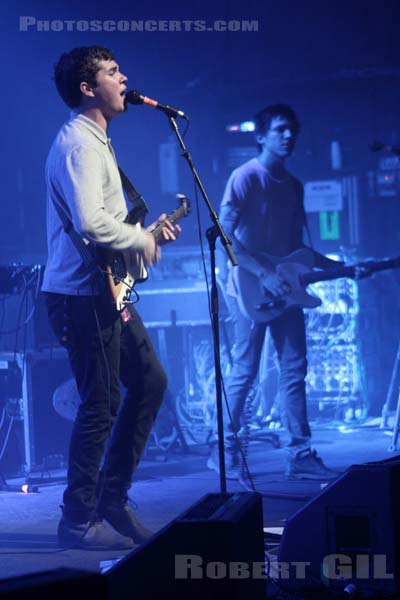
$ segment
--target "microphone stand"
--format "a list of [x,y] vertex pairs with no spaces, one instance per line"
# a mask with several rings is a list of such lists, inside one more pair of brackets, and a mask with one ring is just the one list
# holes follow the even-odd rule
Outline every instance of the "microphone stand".
[[227,237],[219,221],[218,216],[213,207],[209,199],[195,167],[191,156],[180,134],[179,129],[174,117],[170,114],[168,117],[170,125],[176,136],[182,151],[182,155],[186,160],[193,175],[194,179],[209,210],[211,220],[213,224],[206,232],[210,252],[211,274],[211,303],[215,377],[218,435],[220,487],[221,493],[226,493],[227,489],[226,484],[226,476],[224,442],[222,388],[220,353],[219,313],[218,290],[215,269],[215,255],[216,241],[219,237],[232,265],[237,266],[237,260],[233,251],[231,243]]

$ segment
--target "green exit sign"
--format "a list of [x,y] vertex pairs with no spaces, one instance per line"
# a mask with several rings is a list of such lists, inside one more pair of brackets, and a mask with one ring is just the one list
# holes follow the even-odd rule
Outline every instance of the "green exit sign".
[[320,229],[320,240],[340,240],[339,211],[324,211],[319,213]]

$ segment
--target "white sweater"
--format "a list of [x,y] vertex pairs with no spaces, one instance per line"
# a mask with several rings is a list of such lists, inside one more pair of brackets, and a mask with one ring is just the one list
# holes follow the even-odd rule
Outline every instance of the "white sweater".
[[62,126],[50,150],[46,165],[47,205],[47,226],[48,260],[46,266],[42,290],[48,292],[73,295],[90,295],[99,291],[99,286],[93,287],[92,276],[84,269],[80,255],[63,228],[60,217],[53,202],[60,204],[76,230],[86,241],[116,250],[143,250],[146,237],[145,231],[123,222],[127,214],[127,209],[119,173],[114,153],[105,131],[93,121],[85,116],[72,113],[71,119]]

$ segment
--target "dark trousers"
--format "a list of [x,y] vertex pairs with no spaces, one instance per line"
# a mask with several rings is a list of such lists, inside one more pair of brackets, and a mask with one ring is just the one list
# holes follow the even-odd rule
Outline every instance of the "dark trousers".
[[[67,488],[64,493],[64,515],[72,521],[79,523],[94,519],[96,508],[126,500],[133,472],[139,461],[159,408],[167,385],[166,376],[156,356],[151,342],[141,319],[135,309],[130,308],[131,320],[124,322],[111,304],[106,295],[89,297],[46,294],[50,322],[57,337],[66,348],[81,400],[70,441]],[[126,395],[121,403],[120,397],[120,379],[126,388]]]
[[[311,434],[307,417],[305,386],[305,379],[307,372],[305,324],[303,311],[297,308],[293,308],[288,310],[279,317],[269,323],[270,331],[278,356],[280,370],[279,385],[281,407],[289,434],[291,438],[290,446],[308,445]],[[234,450],[237,444],[231,430],[239,431],[240,422],[246,400],[257,376],[267,324],[254,322],[244,317],[239,308],[236,299],[230,298],[229,307],[234,324],[234,340],[233,363],[227,386],[227,396],[233,423],[225,415],[226,446]]]

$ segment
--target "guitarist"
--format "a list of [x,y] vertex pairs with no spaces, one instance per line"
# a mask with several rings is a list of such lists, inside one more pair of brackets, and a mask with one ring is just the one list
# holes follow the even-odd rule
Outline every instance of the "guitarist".
[[[284,256],[303,247],[303,227],[305,223],[305,214],[303,204],[303,187],[299,180],[286,170],[285,161],[293,151],[299,130],[299,122],[293,110],[288,105],[280,104],[266,107],[255,116],[255,134],[260,154],[233,171],[227,183],[220,210],[220,220],[228,236],[232,241],[240,266],[255,275],[272,295],[277,298],[289,291],[288,284],[275,272],[273,264],[257,262],[257,253],[264,252],[271,255]],[[335,477],[335,473],[326,467],[310,444],[311,433],[307,417],[305,389],[305,379],[307,371],[305,325],[303,311],[299,308],[291,308],[269,323],[271,335],[277,351],[280,367],[280,400],[290,438],[286,474],[289,478],[329,479]],[[234,342],[233,363],[227,386],[227,396],[233,423],[225,416],[226,469],[228,478],[237,478],[240,470],[240,456],[233,430],[238,431],[246,399],[253,385],[258,372],[267,323],[253,322],[242,315],[238,305],[233,279],[230,271],[226,285],[226,293],[229,297],[229,306],[234,325]],[[338,264],[315,252],[315,266],[325,268]],[[218,456],[215,448],[208,461],[208,467],[218,471]]]
[[[81,401],[71,437],[66,488],[63,497],[62,515],[58,529],[59,543],[64,547],[76,547],[92,550],[126,549],[143,542],[152,534],[138,520],[127,503],[132,474],[139,461],[159,408],[167,385],[166,378],[141,319],[133,307],[124,310],[123,318],[109,298],[104,275],[86,267],[70,234],[72,225],[78,240],[113,251],[137,251],[149,266],[160,257],[160,248],[150,230],[126,223],[127,210],[116,160],[108,135],[108,127],[113,118],[124,113],[127,77],[121,73],[111,50],[94,46],[76,48],[62,55],[55,67],[55,83],[60,96],[73,111],[69,120],[62,126],[51,148],[46,166],[48,259],[42,288],[46,295],[50,322],[61,344],[66,347]],[[181,230],[166,221],[163,226],[162,242],[174,241]],[[120,378],[127,390],[126,397],[120,402]]]

